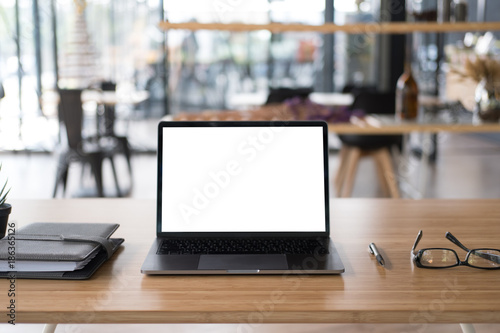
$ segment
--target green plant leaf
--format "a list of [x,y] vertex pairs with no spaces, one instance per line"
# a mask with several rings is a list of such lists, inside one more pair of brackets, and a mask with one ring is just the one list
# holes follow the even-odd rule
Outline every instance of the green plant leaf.
[[6,193],[2,196],[0,198],[0,206],[4,204],[7,198],[7,196],[11,189],[8,189]]
[[[0,192],[0,206],[4,204],[6,202],[7,196],[10,191],[10,188],[6,191],[5,192],[6,188],[8,181],[9,180],[6,180],[3,186],[3,187]],[[2,168],[2,165],[0,162],[0,172]]]

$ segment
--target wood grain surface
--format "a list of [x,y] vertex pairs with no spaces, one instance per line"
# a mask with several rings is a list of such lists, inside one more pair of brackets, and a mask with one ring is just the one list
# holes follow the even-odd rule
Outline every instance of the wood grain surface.
[[194,22],[176,23],[165,21],[160,23],[159,27],[164,30],[177,29],[182,29],[194,31],[199,30],[244,31],[268,30],[275,33],[288,32],[307,32],[311,31],[323,33],[328,33],[343,32],[353,34],[368,34],[372,33],[379,34],[404,34],[414,32],[455,32],[478,31],[500,30],[500,22],[474,22],[452,23],[434,23],[430,22],[420,23],[392,22],[376,22],[340,25],[330,23],[326,23],[321,25],[291,24],[272,23],[266,24],[220,23],[202,23]]
[[[465,253],[443,237],[448,230],[470,248],[481,247],[500,248],[500,200],[437,200],[335,199],[331,200],[332,237],[346,267],[345,274],[334,276],[146,276],[140,273],[141,266],[155,235],[155,201],[127,199],[63,199],[59,200],[12,200],[13,210],[10,219],[18,228],[32,222],[115,222],[121,225],[114,236],[126,238],[123,247],[87,281],[28,280],[16,279],[16,321],[28,323],[52,322],[59,323],[240,323],[240,332],[254,323],[403,323],[419,326],[429,323],[500,323],[500,270],[488,271],[465,267],[437,270],[415,268],[410,259],[410,250],[420,228],[424,233],[419,247],[448,247],[456,249],[463,261]],[[4,319],[10,299],[7,295],[9,280],[0,280],[0,305]],[[375,242],[385,258],[386,268],[380,267],[368,251],[369,242]]]

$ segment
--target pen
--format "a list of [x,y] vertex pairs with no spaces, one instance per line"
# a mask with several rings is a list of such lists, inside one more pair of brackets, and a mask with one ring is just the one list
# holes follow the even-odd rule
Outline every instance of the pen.
[[371,254],[375,255],[375,256],[377,260],[381,266],[384,266],[385,264],[383,257],[382,257],[374,243],[370,243],[369,246],[369,250]]

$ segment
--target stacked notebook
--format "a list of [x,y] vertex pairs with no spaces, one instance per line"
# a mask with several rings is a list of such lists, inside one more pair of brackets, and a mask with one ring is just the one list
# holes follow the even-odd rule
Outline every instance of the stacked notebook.
[[18,230],[13,234],[5,236],[0,242],[0,277],[11,277],[14,271],[16,278],[59,279],[87,279],[107,260],[114,254],[124,239],[118,238],[110,238],[120,224],[100,223],[32,223]]

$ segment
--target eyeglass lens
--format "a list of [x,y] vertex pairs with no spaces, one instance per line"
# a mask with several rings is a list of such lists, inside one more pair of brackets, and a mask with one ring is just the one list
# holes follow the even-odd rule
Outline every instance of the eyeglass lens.
[[458,264],[459,260],[455,252],[451,250],[443,249],[426,249],[421,252],[420,258],[420,262],[423,266],[432,267],[449,267],[454,266]]
[[467,263],[471,266],[482,268],[493,268],[500,267],[500,251],[498,250],[481,249],[477,249],[470,252],[467,257]]
[[[420,258],[420,262],[423,266],[430,267],[451,267],[459,264],[459,259],[454,251],[446,249],[426,249],[421,252]],[[481,268],[496,268],[500,267],[500,250],[481,249],[477,249],[469,252],[466,258],[466,262],[471,266]]]

